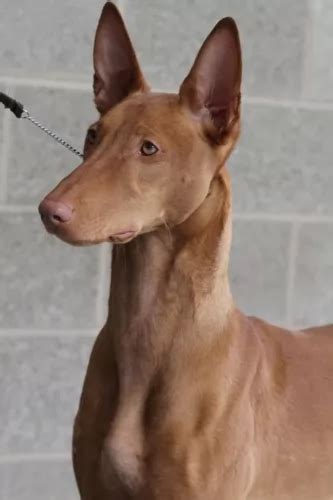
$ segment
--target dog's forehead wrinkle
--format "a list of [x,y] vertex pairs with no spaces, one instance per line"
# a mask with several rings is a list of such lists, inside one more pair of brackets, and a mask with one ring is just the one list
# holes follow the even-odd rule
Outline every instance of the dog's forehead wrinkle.
[[166,94],[153,93],[149,94],[140,94],[129,97],[101,118],[101,128],[107,136],[112,137],[113,141],[125,142],[132,137],[139,136],[154,139],[161,138],[180,141],[184,139],[190,140],[193,131],[193,127],[198,127],[195,122],[192,123],[188,121],[179,103],[179,98],[177,94]]

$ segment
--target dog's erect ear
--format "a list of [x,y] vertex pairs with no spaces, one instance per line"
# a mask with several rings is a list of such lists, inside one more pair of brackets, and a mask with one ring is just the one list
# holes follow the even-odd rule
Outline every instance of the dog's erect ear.
[[236,24],[232,18],[224,18],[214,28],[203,44],[191,69],[180,88],[180,98],[182,103],[189,108],[192,113],[202,120],[205,131],[214,142],[221,143],[225,134],[238,117],[240,110],[240,93],[242,69],[240,41]]
[[103,114],[130,94],[137,91],[144,91],[148,89],[141,72],[133,47],[121,16],[115,5],[111,2],[107,2],[104,7],[97,28],[94,47],[94,90],[96,107],[101,114]]

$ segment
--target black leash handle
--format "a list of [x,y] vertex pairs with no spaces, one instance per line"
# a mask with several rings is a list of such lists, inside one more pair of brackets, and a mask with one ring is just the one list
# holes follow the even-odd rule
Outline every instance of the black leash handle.
[[14,115],[18,118],[23,118],[28,120],[49,136],[79,157],[83,159],[83,154],[71,145],[61,137],[57,134],[51,131],[40,123],[40,122],[33,118],[20,102],[17,101],[6,94],[0,91],[0,101],[4,106],[6,108],[13,112]]
[[0,92],[0,102],[5,106],[3,107],[7,108],[14,113],[14,114],[17,118],[21,118],[24,111],[24,107],[21,103],[10,97],[4,93]]

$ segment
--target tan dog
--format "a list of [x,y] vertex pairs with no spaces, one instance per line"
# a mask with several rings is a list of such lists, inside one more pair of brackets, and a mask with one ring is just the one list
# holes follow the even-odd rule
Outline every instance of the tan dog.
[[114,5],[108,3],[104,8],[97,31],[94,52],[95,76],[94,87],[96,104],[101,116],[88,132],[83,163],[48,195],[40,205],[40,211],[47,229],[71,244],[88,244],[106,241],[127,244],[114,246],[109,314],[92,352],[74,431],[73,457],[78,486],[83,500],[327,500],[333,497],[333,326],[295,333],[283,330],[255,318],[247,318],[235,308],[228,284],[228,265],[231,235],[231,193],[225,163],[239,135],[240,119],[241,52],[236,24],[228,17],[219,22],[204,43],[189,74],[181,86],[179,95],[150,93],[139,68],[136,57],[121,18]]

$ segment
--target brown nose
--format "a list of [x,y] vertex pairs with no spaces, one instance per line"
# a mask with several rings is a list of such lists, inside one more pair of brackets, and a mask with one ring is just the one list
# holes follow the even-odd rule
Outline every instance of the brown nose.
[[56,226],[70,221],[72,217],[73,211],[72,207],[64,203],[46,198],[39,204],[39,212],[41,216],[42,220],[46,226]]

